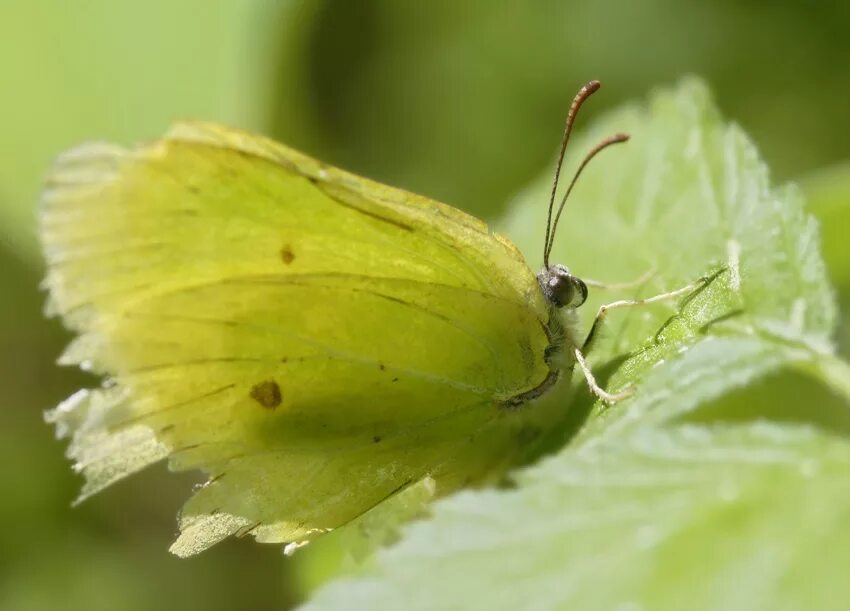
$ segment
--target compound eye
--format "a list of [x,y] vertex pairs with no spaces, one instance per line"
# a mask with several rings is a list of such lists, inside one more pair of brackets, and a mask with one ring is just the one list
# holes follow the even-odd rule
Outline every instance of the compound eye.
[[566,306],[575,308],[581,306],[588,297],[588,288],[582,280],[572,275],[566,267],[559,265],[554,265],[538,273],[538,280],[544,296],[550,303],[559,308]]
[[550,292],[551,298],[555,306],[560,307],[570,305],[574,298],[576,292],[574,284],[569,277],[553,275],[549,281]]
[[575,277],[571,277],[577,293],[574,297],[576,303],[572,303],[573,307],[578,307],[582,305],[586,300],[588,295],[588,289],[586,284],[579,278]]

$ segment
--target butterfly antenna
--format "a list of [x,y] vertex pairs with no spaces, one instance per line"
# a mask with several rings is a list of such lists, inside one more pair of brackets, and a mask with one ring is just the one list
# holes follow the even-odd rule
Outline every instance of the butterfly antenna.
[[628,134],[618,133],[604,139],[591,149],[587,154],[578,168],[561,201],[552,225],[550,241],[546,244],[544,260],[548,269],[548,257],[552,248],[558,223],[567,200],[573,188],[582,172],[587,165],[599,152],[612,145],[628,141],[630,136]]
[[544,267],[549,268],[548,260],[550,248],[550,235],[553,240],[552,217],[557,188],[566,148],[572,129],[577,114],[584,101],[594,93],[601,87],[601,83],[597,80],[592,80],[583,86],[575,96],[567,115],[563,137],[557,162],[553,185],[548,208],[546,235],[544,243]]

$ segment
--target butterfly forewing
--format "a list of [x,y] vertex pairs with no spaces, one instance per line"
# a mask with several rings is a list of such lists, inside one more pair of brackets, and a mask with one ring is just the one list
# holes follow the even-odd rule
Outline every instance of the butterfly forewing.
[[478,479],[507,456],[521,417],[503,407],[505,400],[539,386],[550,374],[546,360],[548,310],[533,275],[515,248],[471,217],[449,207],[348,174],[269,141],[218,126],[183,123],[162,140],[130,152],[108,145],[87,145],[62,156],[49,178],[41,215],[41,232],[49,267],[50,308],[80,335],[62,358],[107,375],[106,387],[62,405],[50,415],[73,437],[70,453],[89,480],[85,495],[167,455],[174,469],[202,468],[212,479],[185,507],[177,553],[195,553],[227,535],[249,531],[266,541],[296,541],[345,523],[408,484],[431,474],[444,489]]

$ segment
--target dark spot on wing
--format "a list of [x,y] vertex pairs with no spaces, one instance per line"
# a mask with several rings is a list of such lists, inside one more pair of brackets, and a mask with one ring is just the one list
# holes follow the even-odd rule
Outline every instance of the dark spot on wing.
[[382,437],[377,435],[372,438],[373,443],[377,443],[381,442],[382,438]]
[[383,371],[386,369],[384,363],[380,362],[378,364],[380,370]]
[[288,357],[282,357],[280,360],[281,363],[287,363],[288,361]]
[[250,392],[250,397],[256,401],[263,407],[269,409],[274,409],[280,405],[282,401],[282,396],[280,388],[276,382],[272,380],[268,380],[257,383],[253,386]]
[[396,382],[400,380],[399,379],[398,377],[394,377],[392,380],[392,382]]
[[295,255],[290,245],[287,244],[282,247],[280,253],[281,258],[284,264],[290,265],[295,259]]

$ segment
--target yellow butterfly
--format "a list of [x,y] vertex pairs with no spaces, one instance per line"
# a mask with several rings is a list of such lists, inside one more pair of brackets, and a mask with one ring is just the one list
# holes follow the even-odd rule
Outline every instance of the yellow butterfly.
[[[173,470],[202,469],[210,478],[184,506],[174,553],[195,554],[229,535],[250,533],[265,542],[303,542],[349,521],[408,486],[430,476],[441,494],[486,478],[514,461],[528,435],[550,428],[561,412],[534,402],[579,361],[594,392],[604,399],[616,399],[598,387],[585,363],[575,328],[575,310],[587,296],[586,284],[548,259],[564,199],[553,220],[554,190],[550,201],[543,272],[533,273],[516,247],[478,220],[448,206],[338,170],[267,139],[212,124],[182,122],[160,140],[130,151],[108,144],[86,144],[63,155],[52,170],[43,197],[39,228],[48,264],[49,309],[79,335],[59,360],[106,376],[101,388],[78,392],[47,415],[61,434],[72,436],[69,455],[86,478],[82,498],[164,457]],[[594,80],[579,92],[568,115],[556,178],[578,107],[600,85]],[[575,176],[598,151],[627,137],[617,134],[592,150]]]

